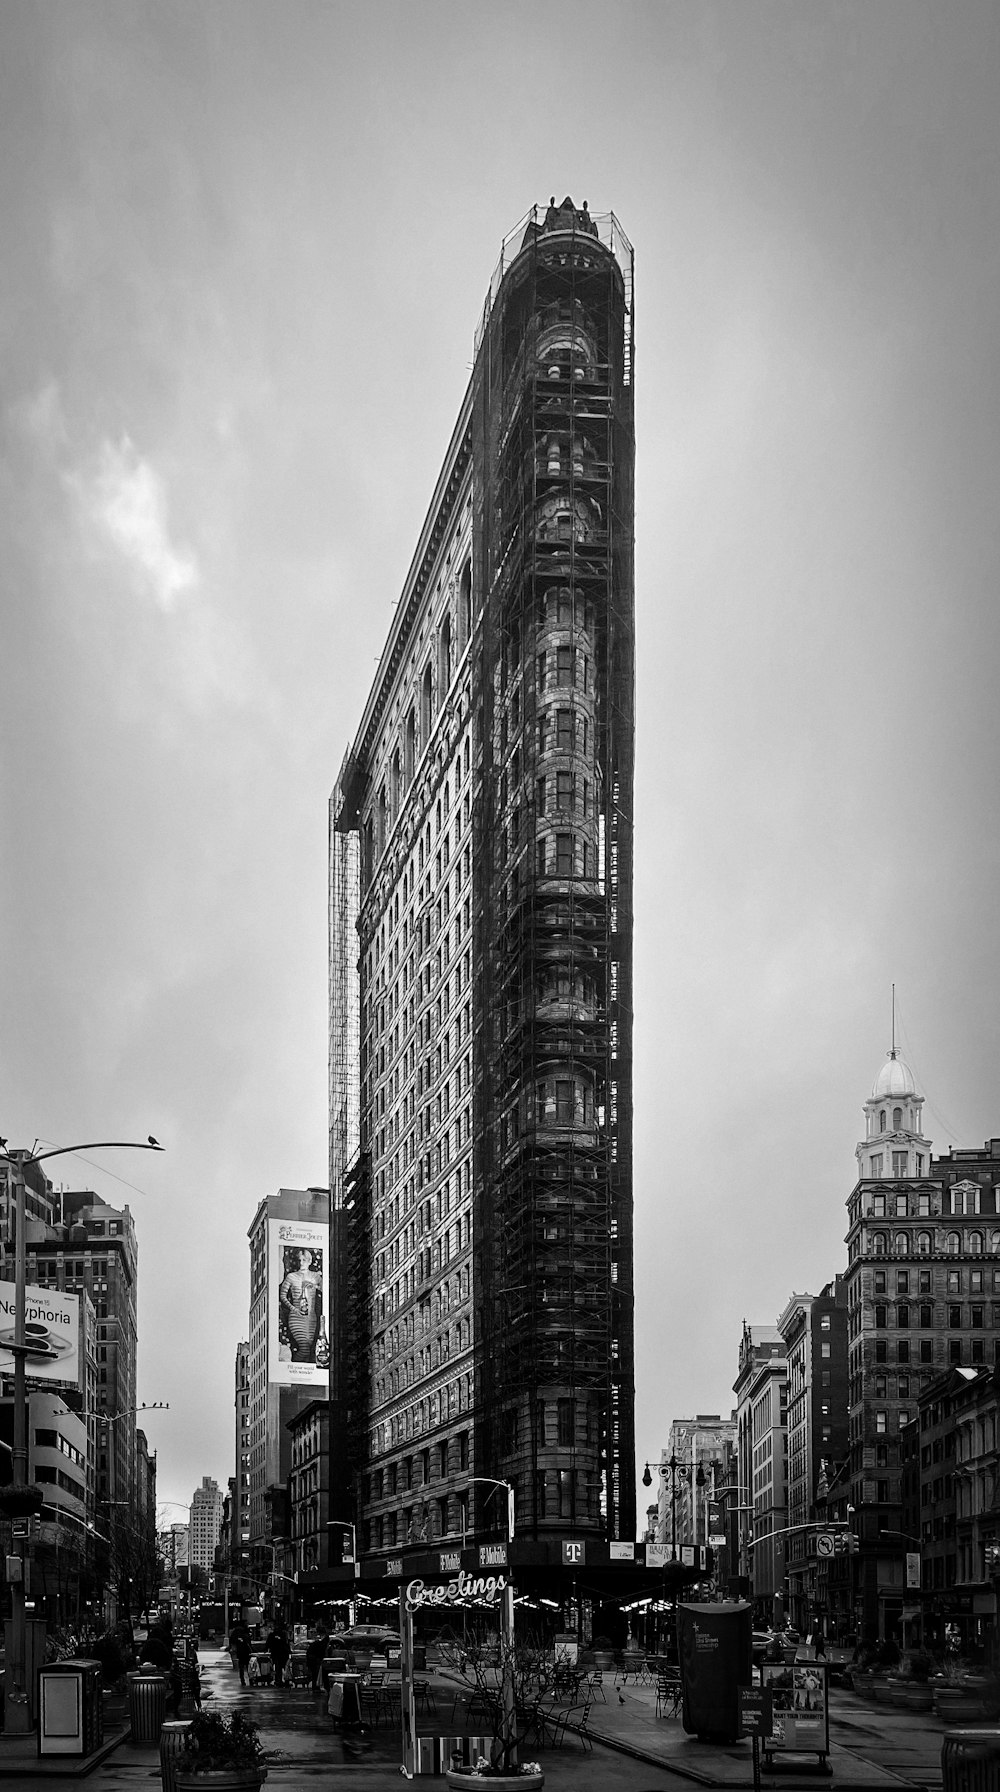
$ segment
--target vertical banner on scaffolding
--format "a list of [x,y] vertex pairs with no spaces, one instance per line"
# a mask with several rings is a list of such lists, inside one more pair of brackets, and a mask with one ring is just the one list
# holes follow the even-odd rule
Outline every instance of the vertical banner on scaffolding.
[[413,1778],[416,1772],[416,1753],[414,1679],[413,1615],[407,1603],[405,1587],[401,1584],[399,1591],[399,1625],[401,1640],[401,1674],[402,1774],[408,1778]]

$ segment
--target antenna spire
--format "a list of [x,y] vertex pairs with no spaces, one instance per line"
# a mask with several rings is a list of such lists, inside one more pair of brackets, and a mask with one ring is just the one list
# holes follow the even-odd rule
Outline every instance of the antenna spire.
[[895,1031],[895,983],[893,982],[891,986],[891,1045],[890,1056],[894,1061],[897,1054],[896,1050]]

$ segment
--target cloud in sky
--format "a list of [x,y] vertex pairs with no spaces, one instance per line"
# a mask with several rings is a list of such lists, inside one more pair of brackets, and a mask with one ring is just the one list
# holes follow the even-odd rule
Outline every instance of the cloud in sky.
[[196,558],[171,540],[167,487],[163,478],[149,460],[141,456],[126,433],[117,444],[105,438],[100,449],[95,472],[89,477],[73,476],[72,482],[91,521],[111,542],[165,610],[171,608],[178,596],[197,587],[199,574]]

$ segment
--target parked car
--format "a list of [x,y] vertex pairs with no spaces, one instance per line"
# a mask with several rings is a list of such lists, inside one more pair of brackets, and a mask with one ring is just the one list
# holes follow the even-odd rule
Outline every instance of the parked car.
[[385,1654],[394,1664],[398,1661],[401,1648],[401,1639],[398,1633],[383,1626],[358,1624],[333,1634],[330,1639],[328,1653],[335,1654],[342,1650],[357,1659],[361,1659],[365,1667],[373,1654]]

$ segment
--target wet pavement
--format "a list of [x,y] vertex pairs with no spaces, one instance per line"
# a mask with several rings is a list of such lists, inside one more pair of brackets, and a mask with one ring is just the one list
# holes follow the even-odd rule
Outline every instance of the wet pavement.
[[[620,1683],[608,1672],[590,1715],[591,1750],[570,1732],[562,1748],[530,1749],[545,1771],[547,1792],[656,1792],[657,1788],[682,1792],[683,1782],[730,1789],[753,1787],[752,1752],[749,1738],[729,1745],[703,1742],[685,1733],[678,1718],[656,1717],[654,1685]],[[341,1734],[327,1714],[325,1698],[304,1688],[242,1687],[226,1652],[204,1650],[201,1655],[203,1699],[207,1706],[245,1709],[260,1728],[268,1762],[267,1792],[295,1792],[325,1784],[339,1792],[386,1792],[401,1785],[399,1725],[385,1722],[365,1734],[359,1756],[356,1738]],[[825,1778],[814,1755],[775,1760],[774,1768],[762,1770],[761,1787],[782,1792],[831,1784],[848,1792],[899,1792],[900,1788],[940,1792],[943,1725],[933,1716],[872,1706],[849,1690],[830,1689],[830,1757]],[[38,1763],[35,1738],[20,1751],[0,1739],[0,1781],[25,1787],[37,1782],[41,1768],[50,1791],[82,1785],[104,1792],[137,1792],[160,1785],[158,1750],[154,1745],[136,1745],[126,1738],[83,1779],[59,1762]],[[456,1680],[431,1674],[437,1711],[419,1722],[421,1733],[450,1734]],[[426,1781],[443,1787],[442,1778]]]

